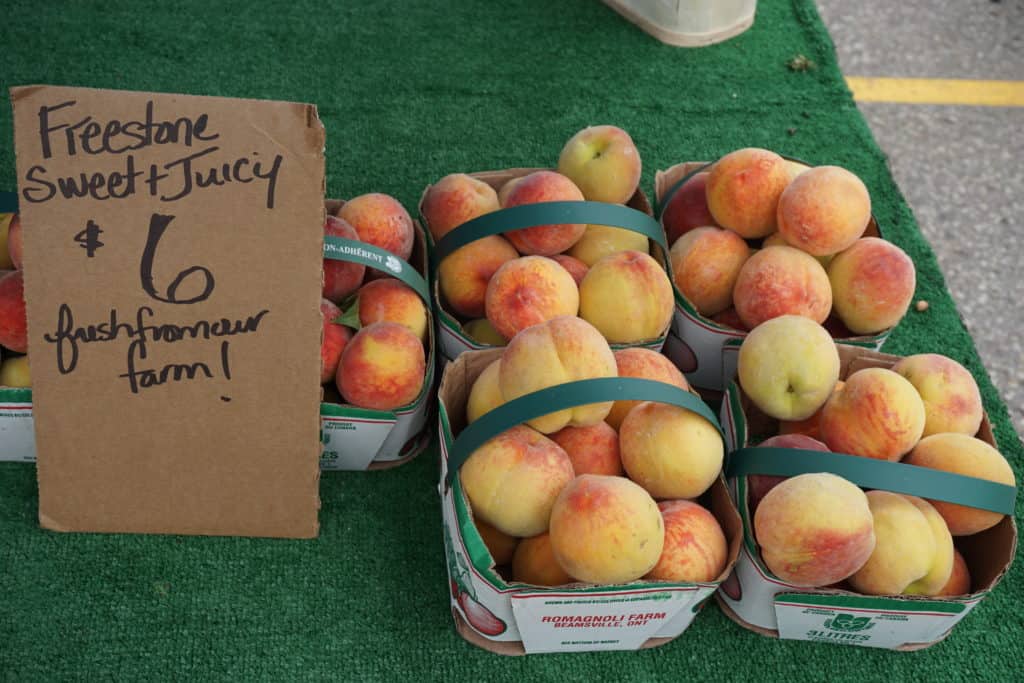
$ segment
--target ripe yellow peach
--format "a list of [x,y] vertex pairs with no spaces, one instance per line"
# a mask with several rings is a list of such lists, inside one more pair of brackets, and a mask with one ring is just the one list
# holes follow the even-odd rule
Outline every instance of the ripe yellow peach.
[[666,332],[674,311],[674,295],[668,275],[650,255],[636,251],[622,251],[605,257],[592,265],[579,287],[579,316],[593,324],[611,343],[632,343],[658,338]]

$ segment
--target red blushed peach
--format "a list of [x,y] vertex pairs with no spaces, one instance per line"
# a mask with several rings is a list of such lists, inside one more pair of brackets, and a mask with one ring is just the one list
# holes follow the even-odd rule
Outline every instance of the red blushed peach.
[[820,324],[827,318],[832,305],[832,293],[827,274],[818,261],[812,256],[792,247],[774,246],[760,250],[748,259],[741,269],[733,293],[734,306],[744,325],[751,329],[765,321],[784,315],[800,315],[811,319]]
[[372,280],[359,290],[359,317],[361,326],[365,327],[373,323],[387,321],[400,323],[408,328],[422,340],[426,338],[427,322],[428,324],[426,308],[421,298],[411,287],[395,279]]
[[710,512],[695,502],[681,500],[660,502],[658,506],[663,518],[665,530],[665,541],[663,551],[655,567],[646,575],[646,579],[678,582],[712,582],[725,570],[728,551],[726,538],[718,522]]
[[873,334],[895,326],[906,312],[913,297],[916,284],[915,268],[911,259],[897,246],[880,238],[864,237],[834,257],[828,268],[828,277],[832,288],[835,311],[847,328],[857,334]]
[[506,181],[497,192],[497,197],[501,208],[507,208],[507,199],[512,190],[522,179],[522,177],[515,177]]
[[[504,205],[507,208],[523,205],[557,201],[580,201],[584,199],[582,192],[566,176],[550,171],[537,171],[521,178],[511,189]],[[565,251],[578,241],[586,229],[586,224],[547,224],[510,231],[505,235],[521,254],[550,256]]]
[[835,452],[892,461],[897,461],[917,444],[923,431],[925,420],[924,406],[916,390],[906,379],[891,370],[880,368],[865,368],[854,373],[847,378],[841,391],[832,394],[821,410],[819,425],[822,440]]
[[574,471],[577,476],[584,474],[594,474],[614,476],[624,475],[619,450],[619,439],[615,429],[603,421],[590,426],[580,427],[566,427],[551,435],[551,439],[560,445],[566,452],[572,462]]
[[407,405],[415,400],[422,388],[425,372],[425,353],[421,340],[404,325],[390,322],[377,322],[361,329],[346,346],[339,363],[336,380],[339,390],[346,401],[359,407],[380,410],[391,410]]
[[574,581],[556,561],[551,545],[550,536],[547,532],[537,536],[523,539],[516,549],[513,559],[513,579],[518,582],[544,586],[555,586],[564,585]]
[[871,200],[864,183],[854,174],[838,166],[819,166],[801,173],[786,187],[779,199],[777,214],[778,232],[791,245],[818,257],[837,253],[849,247],[864,233],[871,216]]
[[[653,380],[671,384],[685,390],[689,385],[681,372],[667,357],[652,350],[640,347],[633,347],[613,352],[619,377],[629,377]],[[609,425],[618,430],[629,411],[641,401],[616,401],[605,420]]]
[[[982,440],[962,434],[946,433],[933,435],[923,438],[903,461],[907,464],[934,469],[991,481],[1015,487],[1015,476],[1006,459],[994,448]],[[950,532],[955,536],[971,535],[995,526],[1002,520],[1003,514],[937,500],[929,500],[946,522]]]
[[969,570],[965,561],[960,552],[954,549],[953,569],[945,586],[935,595],[939,597],[946,596],[957,596],[969,594],[971,591],[971,578]]
[[750,256],[751,250],[745,241],[735,232],[709,227],[691,230],[674,243],[670,251],[673,275],[676,286],[686,299],[691,302],[701,315],[712,316],[732,306],[733,290],[741,268]]
[[414,240],[414,233],[412,220],[405,208],[394,198],[388,195],[379,193],[372,193],[359,196],[346,202],[338,212],[338,217],[348,222],[355,228],[360,240],[384,249],[404,260],[408,260],[412,251]]
[[636,580],[648,573],[655,565],[663,550],[665,532],[663,519],[656,503],[645,490],[627,478],[595,475],[582,475],[574,479],[559,495],[551,511],[550,536],[555,557],[559,565],[570,575],[582,581],[598,584],[616,584]]
[[[336,303],[340,303],[358,289],[364,278],[366,267],[362,264],[330,259],[324,259],[323,264],[324,276],[322,297]],[[332,216],[327,216],[324,230],[326,236],[337,237],[353,240],[359,239],[355,229],[349,224],[343,220]]]
[[14,214],[8,227],[7,246],[10,259],[16,270],[21,270],[22,266],[22,227],[19,214]]
[[967,369],[952,359],[938,354],[918,354],[903,358],[891,369],[913,383],[924,403],[926,419],[923,436],[949,432],[961,433],[973,437],[980,427],[984,412],[979,389],[973,377]]
[[0,345],[19,353],[27,353],[27,321],[24,297],[23,279],[21,270],[17,270],[0,277]]
[[548,438],[526,426],[516,426],[491,439],[471,454],[459,472],[460,480],[465,494],[470,503],[475,518],[481,519],[507,535],[521,537],[535,536],[546,531],[554,502],[560,493],[573,479],[572,465],[564,451]]
[[449,308],[456,314],[471,318],[481,318],[485,312],[485,297],[488,283],[497,270],[504,264],[517,258],[519,254],[509,242],[500,236],[492,235],[475,241],[460,248],[442,260],[438,270],[438,281],[441,292]]
[[488,549],[496,565],[503,565],[512,561],[519,539],[502,532],[480,519],[475,519],[474,523],[481,538]]
[[634,343],[659,337],[667,331],[675,306],[671,280],[654,258],[643,252],[626,250],[606,256],[592,266],[579,287],[579,315],[592,324],[612,343]]
[[323,328],[321,354],[322,361],[321,378],[321,385],[330,382],[336,375],[339,362],[345,347],[352,336],[352,332],[348,327],[332,322],[342,315],[340,309],[327,299],[322,299],[320,308],[323,320]]
[[730,328],[741,331],[749,331],[740,318],[734,307],[730,307],[710,317],[713,321]]
[[707,179],[710,173],[701,172],[694,175],[683,184],[669,200],[663,211],[662,222],[669,244],[673,244],[682,236],[691,230],[701,227],[713,227],[718,226],[708,208],[706,194]]
[[[758,447],[773,447],[828,452],[828,447],[818,440],[802,434],[789,434],[770,437],[759,444]],[[757,505],[770,490],[788,478],[774,475],[749,475],[747,479],[748,502],[751,510],[756,510]]]
[[487,286],[485,297],[485,315],[497,332],[510,340],[523,329],[564,315],[575,316],[579,310],[579,289],[569,272],[556,262],[548,258],[537,256],[528,256],[511,260],[502,265],[494,274]]
[[435,241],[451,230],[470,220],[499,209],[497,193],[489,184],[468,175],[459,173],[447,175],[429,188],[423,200],[421,211],[430,232]]
[[578,286],[586,275],[589,269],[585,263],[574,257],[564,254],[557,254],[550,257],[568,271]]
[[834,584],[847,578],[860,569],[869,558],[875,546],[874,522],[867,498],[863,491],[849,481],[828,473],[808,473],[789,478],[774,487],[762,500],[754,516],[754,531],[765,564],[780,579],[796,586],[813,587]]
[[785,161],[782,157],[768,150],[753,148],[745,148],[727,154],[714,164],[707,179],[706,194],[708,207],[717,225],[733,230],[747,239],[767,236],[776,230],[776,217],[779,198],[790,181],[790,174]]

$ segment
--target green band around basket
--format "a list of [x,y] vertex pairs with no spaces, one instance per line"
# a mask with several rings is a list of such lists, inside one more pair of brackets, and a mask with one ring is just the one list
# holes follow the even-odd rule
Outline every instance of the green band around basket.
[[17,194],[13,192],[2,191],[4,192],[0,192],[0,213],[13,213],[17,212],[18,203]]
[[408,263],[385,250],[361,241],[329,236],[325,236],[323,252],[325,258],[361,264],[379,270],[400,280],[412,288],[421,298],[429,310],[431,306],[429,288],[424,278]]
[[436,244],[433,253],[434,261],[438,263],[458,249],[481,238],[514,230],[542,225],[557,224],[587,224],[606,225],[624,228],[640,233],[653,240],[667,251],[666,241],[660,224],[647,214],[623,205],[589,201],[558,201],[516,206],[486,214],[465,223],[444,235]]
[[880,489],[1012,515],[1014,511],[1015,487],[986,480],[920,466],[836,453],[776,447],[747,447],[731,452],[726,470],[728,477],[756,474],[790,476],[814,472],[827,472],[840,476],[861,487],[872,489]]
[[550,413],[569,408],[600,402],[624,400],[652,401],[674,405],[694,412],[707,420],[721,433],[721,428],[714,414],[706,404],[696,396],[676,386],[652,380],[614,377],[582,380],[551,387],[517,398],[485,414],[465,428],[456,439],[448,454],[448,480],[450,484],[454,475],[473,452],[491,438],[515,426]]
[[660,221],[665,208],[671,199],[682,186],[694,176],[712,166],[713,162],[702,165],[686,174],[671,186],[660,200],[656,199],[656,203],[654,213],[657,220]]

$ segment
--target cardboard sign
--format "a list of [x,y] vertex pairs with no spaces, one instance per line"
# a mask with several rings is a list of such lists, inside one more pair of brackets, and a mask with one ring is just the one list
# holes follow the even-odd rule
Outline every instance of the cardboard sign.
[[24,234],[24,264],[42,527],[62,531],[107,531],[305,537],[317,534],[321,315],[319,311],[324,213],[324,133],[313,105],[40,86],[12,89],[19,196]]

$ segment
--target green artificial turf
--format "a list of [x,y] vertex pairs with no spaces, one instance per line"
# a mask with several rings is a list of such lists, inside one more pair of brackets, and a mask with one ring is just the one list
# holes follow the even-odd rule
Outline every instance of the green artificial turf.
[[[885,348],[893,353],[943,352],[966,364],[978,378],[1001,448],[1020,475],[1024,452],[943,283],[935,261],[841,77],[830,40],[810,0],[762,0],[753,29],[726,43],[693,51],[658,44],[596,0],[378,0],[370,2],[209,2],[193,0],[146,4],[122,0],[65,2],[6,2],[0,63],[3,86],[45,83],[315,102],[327,130],[327,194],[344,198],[371,190],[392,193],[413,209],[424,185],[450,172],[553,164],[565,139],[587,124],[614,123],[631,132],[644,158],[643,188],[652,192],[654,171],[682,160],[708,159],[742,146],[762,146],[817,163],[840,163],[863,177],[886,235],[910,253],[918,266],[918,296],[931,302],[926,313],[910,311]],[[315,541],[59,534],[38,529],[34,467],[0,462],[0,678],[14,681],[71,679],[453,679],[481,681],[590,680],[1012,680],[1018,674],[1024,593],[1020,563],[947,640],[924,652],[901,653],[768,639],[736,627],[712,604],[678,640],[649,651],[503,658],[474,648],[455,635],[450,614],[436,487],[437,453],[433,448],[412,463],[390,472],[324,474],[320,538]],[[10,107],[0,105],[0,188],[15,188]],[[813,59],[813,70],[792,72],[785,64],[798,53]]]

